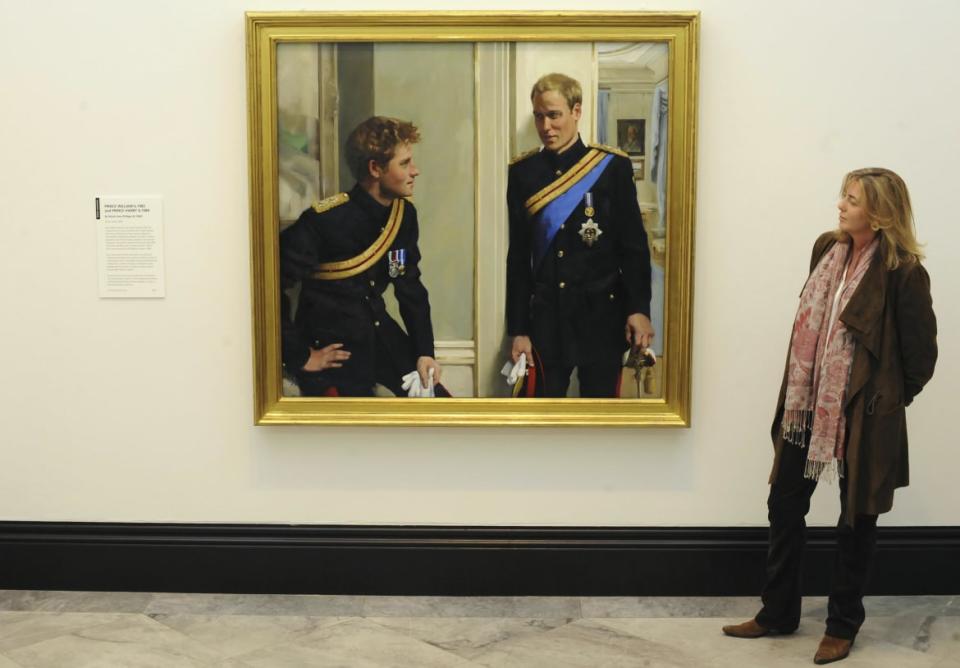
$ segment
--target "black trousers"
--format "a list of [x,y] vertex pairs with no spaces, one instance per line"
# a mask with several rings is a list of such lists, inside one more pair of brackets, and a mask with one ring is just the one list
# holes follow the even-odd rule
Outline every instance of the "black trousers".
[[[769,543],[766,567],[766,580],[762,593],[763,606],[755,619],[761,626],[783,632],[796,630],[800,622],[802,562],[806,536],[805,516],[809,510],[811,496],[818,483],[802,477],[808,449],[785,442],[776,478],[768,495]],[[837,551],[829,599],[826,633],[837,638],[854,639],[865,618],[862,599],[876,545],[876,515],[856,515],[853,528],[845,522],[846,498],[846,478],[839,478],[841,513],[837,528]]]
[[[577,367],[579,387],[579,397],[584,398],[615,398],[618,383],[622,369],[619,355],[601,364],[582,365]],[[567,396],[573,366],[566,366],[561,363],[549,363],[544,360],[544,393],[546,397],[563,398]]]

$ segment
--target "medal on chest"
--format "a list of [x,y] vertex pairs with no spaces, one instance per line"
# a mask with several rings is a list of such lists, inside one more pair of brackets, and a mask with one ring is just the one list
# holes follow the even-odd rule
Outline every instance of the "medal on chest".
[[593,201],[592,192],[587,192],[584,196],[584,212],[588,219],[582,224],[578,233],[586,247],[592,247],[599,237],[603,232],[598,225],[592,218],[595,212],[593,205]]
[[396,278],[405,274],[405,265],[406,253],[405,249],[394,250],[388,251],[388,273],[391,278]]

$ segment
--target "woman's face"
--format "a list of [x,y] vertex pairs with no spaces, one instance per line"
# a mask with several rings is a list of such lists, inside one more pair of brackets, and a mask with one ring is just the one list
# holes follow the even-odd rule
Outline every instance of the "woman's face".
[[861,183],[857,180],[851,180],[847,185],[837,205],[839,210],[839,226],[841,230],[851,235],[861,234],[870,230],[870,217],[867,213]]

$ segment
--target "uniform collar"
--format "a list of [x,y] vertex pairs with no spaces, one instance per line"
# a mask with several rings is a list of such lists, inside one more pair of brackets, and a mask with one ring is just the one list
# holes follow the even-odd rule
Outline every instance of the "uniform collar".
[[375,200],[358,182],[349,193],[350,200],[354,202],[369,216],[376,222],[381,223],[388,217],[391,207],[382,205],[376,200]]
[[546,150],[542,151],[551,169],[563,172],[567,171],[583,157],[588,150],[578,134],[576,141],[566,150],[559,154]]

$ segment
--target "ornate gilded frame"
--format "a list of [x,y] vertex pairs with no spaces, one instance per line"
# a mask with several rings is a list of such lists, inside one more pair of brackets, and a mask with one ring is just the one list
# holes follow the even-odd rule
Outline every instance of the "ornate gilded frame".
[[[254,372],[254,416],[256,424],[400,425],[635,426],[690,426],[691,367],[699,12],[419,12],[385,13],[249,12],[246,16],[251,232],[252,313]],[[669,46],[669,62],[668,227],[665,264],[664,337],[666,353],[662,398],[625,400],[470,398],[433,399],[363,398],[312,398],[283,396],[280,351],[278,249],[277,116],[276,49],[280,42],[352,42],[662,42]]]

